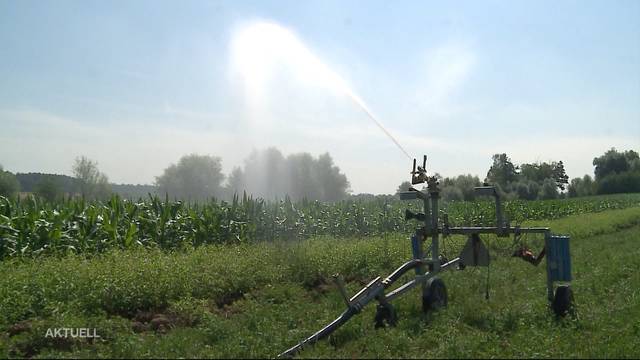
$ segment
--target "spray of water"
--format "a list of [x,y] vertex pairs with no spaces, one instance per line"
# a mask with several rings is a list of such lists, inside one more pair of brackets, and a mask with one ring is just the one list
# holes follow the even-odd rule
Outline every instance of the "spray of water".
[[374,115],[367,105],[351,88],[346,81],[331,69],[314,54],[310,50],[293,32],[282,26],[271,22],[257,22],[245,27],[235,34],[232,44],[232,64],[241,75],[251,97],[255,98],[263,95],[266,83],[271,75],[276,65],[285,64],[290,69],[302,80],[316,85],[325,87],[334,92],[348,96],[384,133],[407,157],[412,158],[395,138]]

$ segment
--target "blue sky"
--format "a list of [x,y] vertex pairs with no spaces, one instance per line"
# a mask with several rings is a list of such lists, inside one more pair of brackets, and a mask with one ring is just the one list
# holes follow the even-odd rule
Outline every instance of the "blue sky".
[[[287,153],[307,151],[317,155],[328,150],[351,181],[353,192],[391,193],[407,175],[409,161],[347,96],[320,83],[312,67],[272,56],[259,103],[248,90],[232,52],[241,31],[264,21],[283,27],[348,84],[413,156],[429,155],[431,169],[447,176],[470,173],[485,177],[492,153],[505,152],[517,163],[562,159],[571,178],[593,172],[591,160],[611,147],[640,150],[640,1],[482,1],[433,2],[429,1],[134,1],[0,1],[0,165],[13,172],[39,171],[69,174],[74,158],[83,154],[97,161],[113,182],[152,183],[167,165],[192,152],[222,156],[225,172],[240,164],[252,149],[275,146]],[[267,49],[275,47],[266,37],[257,45]],[[251,61],[263,62],[261,53]]]

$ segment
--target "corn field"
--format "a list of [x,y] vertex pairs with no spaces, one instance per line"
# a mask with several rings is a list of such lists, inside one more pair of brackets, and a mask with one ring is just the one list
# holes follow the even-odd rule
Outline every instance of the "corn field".
[[[213,199],[207,203],[191,204],[152,197],[145,200],[131,201],[114,196],[107,202],[89,202],[82,199],[69,199],[55,203],[48,203],[34,197],[13,200],[0,196],[0,259],[78,253],[90,255],[100,253],[112,248],[151,247],[170,249],[214,244],[303,239],[316,236],[359,237],[395,232],[410,232],[417,224],[404,221],[404,209],[419,210],[420,203],[378,198],[371,200],[345,200],[333,203],[310,201],[292,202],[289,198],[279,201],[266,201],[245,196],[226,202]],[[506,216],[513,226],[525,220],[557,219],[561,217],[640,205],[640,194],[622,195],[540,201],[508,201],[504,203]],[[443,203],[452,225],[492,225],[495,220],[494,203],[489,201]]]

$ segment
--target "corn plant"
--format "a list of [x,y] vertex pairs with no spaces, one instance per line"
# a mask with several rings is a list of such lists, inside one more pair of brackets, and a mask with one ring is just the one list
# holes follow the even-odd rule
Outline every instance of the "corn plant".
[[[243,194],[234,196],[229,202],[212,199],[205,203],[186,203],[153,196],[143,200],[131,201],[114,195],[106,202],[90,202],[77,198],[68,198],[56,203],[45,202],[35,197],[13,200],[0,196],[0,259],[19,257],[35,257],[47,254],[63,255],[68,253],[97,254],[113,248],[153,247],[167,250],[211,244],[240,243],[260,241],[295,240],[316,236],[349,237],[363,237],[393,232],[410,232],[415,225],[407,224],[403,219],[405,209],[418,210],[418,204],[380,197],[369,200],[351,199],[330,203],[305,200],[294,202],[287,197],[279,201],[266,201]],[[640,205],[640,193],[583,198],[537,201],[507,200],[504,205],[506,218],[513,224],[528,220],[556,219],[561,217]],[[491,201],[455,202],[442,204],[452,225],[491,225],[495,218],[494,205]]]

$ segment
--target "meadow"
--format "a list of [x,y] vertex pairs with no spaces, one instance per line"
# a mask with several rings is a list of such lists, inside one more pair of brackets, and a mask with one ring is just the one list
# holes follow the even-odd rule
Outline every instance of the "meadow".
[[[274,357],[335,318],[345,306],[330,278],[333,273],[343,274],[352,293],[377,275],[385,275],[410,257],[409,235],[415,224],[404,224],[401,214],[406,204],[391,201],[293,204],[285,202],[270,204],[248,199],[197,206],[155,199],[134,203],[115,198],[107,203],[69,202],[55,205],[33,202],[17,203],[5,200],[1,206],[3,259],[0,263],[0,357]],[[489,300],[484,299],[486,268],[474,268],[442,274],[449,291],[449,307],[438,312],[423,314],[418,290],[394,302],[400,319],[396,328],[373,329],[374,305],[367,308],[326,340],[304,350],[299,357],[415,358],[436,357],[639,357],[640,277],[637,273],[640,235],[640,198],[637,194],[565,200],[506,203],[505,208],[514,223],[549,226],[555,233],[570,234],[577,315],[557,319],[548,308],[546,296],[544,263],[536,267],[511,256],[511,239],[485,238],[492,254]],[[492,217],[491,202],[451,203],[447,208],[452,223],[485,223]],[[45,338],[48,328],[95,328],[99,338]],[[451,238],[450,251],[460,239]]]

